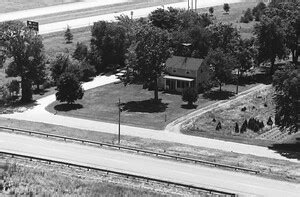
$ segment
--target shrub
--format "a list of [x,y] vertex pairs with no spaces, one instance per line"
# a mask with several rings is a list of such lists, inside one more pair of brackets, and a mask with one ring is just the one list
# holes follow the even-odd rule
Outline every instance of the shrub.
[[239,133],[239,126],[237,122],[235,124],[235,133]]
[[184,88],[182,94],[182,99],[184,102],[188,102],[188,105],[190,106],[194,105],[192,104],[198,100],[198,92],[194,89],[196,88],[186,87],[188,88]]
[[64,36],[66,41],[66,43],[71,43],[73,39],[73,34],[72,34],[70,29],[68,25],[67,27],[67,31],[66,29]]
[[230,9],[230,7],[228,3],[224,3],[223,8],[226,13],[228,13]]
[[76,48],[73,54],[73,58],[77,60],[82,61],[87,58],[88,52],[88,48],[85,44],[77,42],[76,47]]
[[222,129],[221,122],[219,121],[216,127],[216,129],[217,131],[221,129]]
[[247,108],[245,106],[240,110],[244,112],[244,110],[245,112]]
[[80,81],[88,81],[90,78],[95,76],[96,75],[96,71],[95,67],[89,64],[90,63],[86,61],[82,61],[80,64]]
[[81,84],[76,76],[72,73],[65,73],[59,78],[57,86],[56,100],[60,101],[61,102],[67,102],[68,104],[75,103],[73,102],[79,99],[82,99],[84,92],[82,88]]
[[245,120],[242,125],[240,131],[242,133],[246,132],[247,127],[248,125],[247,120]]
[[209,10],[210,15],[212,16],[214,12],[214,8],[212,7],[210,7]]
[[248,22],[253,21],[253,16],[250,8],[248,8],[244,14],[244,16],[242,16],[240,22],[245,23],[250,23]]
[[61,75],[65,72],[67,68],[70,64],[69,56],[66,54],[58,54],[55,59],[51,61],[50,66],[51,76],[55,83],[57,83],[58,80]]
[[252,15],[253,15],[256,21],[260,21],[261,16],[263,15],[266,8],[266,6],[263,2],[259,2],[261,3],[258,3],[256,7],[254,7],[252,11]]
[[273,125],[273,121],[271,117],[270,116],[267,122],[267,125],[272,126]]
[[12,80],[10,83],[6,84],[8,90],[11,95],[14,95],[19,94],[20,88],[19,82],[16,80]]

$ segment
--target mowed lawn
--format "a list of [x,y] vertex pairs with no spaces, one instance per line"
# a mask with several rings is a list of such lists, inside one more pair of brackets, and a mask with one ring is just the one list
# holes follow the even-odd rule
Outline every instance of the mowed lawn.
[[[195,110],[216,102],[217,100],[213,94],[207,98],[207,96],[199,95],[199,99],[195,104],[195,108],[189,109],[183,101],[181,95],[165,93],[160,91],[158,96],[161,100],[161,104],[156,104],[152,102],[153,92],[142,88],[142,85],[131,85],[125,86],[121,83],[116,84],[110,84],[86,91],[82,100],[78,100],[75,105],[71,107],[63,103],[55,102],[47,107],[48,111],[61,115],[77,117],[94,120],[116,123],[118,123],[118,101],[120,97],[122,110],[121,119],[122,124],[155,129],[164,129],[165,126],[176,119],[185,115]],[[235,85],[227,85],[222,88],[227,92],[235,90]],[[239,87],[241,91],[248,89],[254,86],[255,84],[244,86]],[[235,94],[231,92],[230,95],[232,96]]]

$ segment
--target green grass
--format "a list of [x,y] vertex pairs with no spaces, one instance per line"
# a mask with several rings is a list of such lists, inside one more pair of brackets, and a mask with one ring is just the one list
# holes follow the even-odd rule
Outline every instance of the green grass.
[[[230,4],[230,9],[229,14],[224,14],[223,5],[219,6],[215,6],[214,9],[213,17],[215,22],[219,22],[232,23],[239,31],[243,39],[244,38],[249,38],[253,36],[253,33],[252,33],[254,25],[257,23],[253,21],[247,24],[245,23],[240,23],[240,19],[241,17],[247,9],[247,8],[251,8],[251,9],[257,5],[257,3],[255,2],[241,2],[243,3],[238,3]],[[208,8],[203,8],[198,10],[201,13],[209,13]]]
[[[0,158],[1,163],[0,170],[0,176],[4,179],[3,181],[10,184],[4,184],[6,191],[0,191],[0,195],[27,196],[114,196],[118,197],[127,196],[156,197],[161,197],[171,195],[170,193],[165,193],[154,187],[153,189],[149,189],[149,184],[145,183],[146,187],[134,180],[128,180],[124,178],[115,176],[107,176],[107,175],[95,172],[89,172],[85,170],[76,169],[60,166],[42,164],[37,162],[15,161],[12,158],[6,161]],[[0,184],[2,186],[1,181]]]
[[[256,137],[266,131],[270,130],[266,123],[270,116],[274,118],[275,107],[272,100],[273,94],[273,90],[274,89],[270,88],[258,94],[256,94],[246,97],[239,101],[223,107],[216,109],[204,114],[191,122],[187,122],[182,132],[189,135],[202,136],[213,138],[231,140],[239,142],[259,145],[268,146],[272,144],[272,142],[264,140],[256,139]],[[250,130],[244,133],[235,133],[234,130],[236,121],[240,128],[244,121],[245,120],[251,118],[251,117],[256,118],[261,121],[263,121],[265,126],[262,130],[257,133]],[[220,120],[223,129],[216,131],[216,126]],[[240,110],[244,107],[246,107],[246,111]],[[215,119],[215,122],[212,120]]]
[[[188,109],[186,106],[187,103],[183,102],[181,95],[171,94],[159,92],[159,97],[161,100],[161,104],[156,104],[151,100],[153,97],[153,91],[149,91],[146,89],[142,89],[142,85],[131,85],[125,86],[121,83],[118,84],[111,84],[86,91],[83,99],[76,102],[73,109],[64,104],[60,104],[59,102],[55,102],[48,106],[47,108],[50,112],[60,114],[60,115],[71,116],[95,120],[117,123],[118,119],[118,109],[117,104],[119,97],[121,100],[122,106],[124,110],[122,113],[122,124],[132,125],[137,126],[155,129],[163,129],[168,123],[193,111],[218,101],[216,99],[206,98],[200,93],[199,99],[195,104],[195,109]],[[235,85],[227,85],[222,88],[228,92],[235,91]],[[250,85],[242,86],[240,90],[242,91],[254,86],[254,84]]]

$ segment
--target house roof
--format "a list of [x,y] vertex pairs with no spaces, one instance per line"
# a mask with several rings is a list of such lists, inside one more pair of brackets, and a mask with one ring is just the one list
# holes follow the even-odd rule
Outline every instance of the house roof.
[[203,59],[194,58],[178,56],[173,56],[169,58],[168,58],[166,62],[166,67],[177,68],[184,69],[195,70],[197,71],[200,67],[203,61]]

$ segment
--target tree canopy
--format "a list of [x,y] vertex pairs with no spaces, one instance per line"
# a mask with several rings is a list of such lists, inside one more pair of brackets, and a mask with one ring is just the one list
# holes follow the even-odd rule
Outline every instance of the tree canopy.
[[10,21],[6,22],[0,23],[0,45],[1,51],[0,56],[3,64],[7,58],[11,60],[6,70],[6,74],[10,77],[14,77],[19,76],[21,79],[22,96],[21,101],[28,102],[32,100],[32,82],[34,81],[38,83],[42,76],[44,71],[44,62],[43,47],[42,38],[34,32],[27,28],[23,22],[17,21]]
[[98,72],[104,71],[108,69],[120,66],[124,67],[125,55],[127,46],[126,45],[126,30],[123,26],[116,23],[111,23],[103,21],[99,21],[94,24],[92,28],[91,51],[93,55],[93,62],[95,67]]
[[59,77],[57,87],[56,100],[57,100],[61,102],[67,102],[68,104],[75,103],[73,102],[79,99],[82,99],[84,92],[81,86],[81,84],[77,78],[73,73],[69,73],[68,72],[64,73]]
[[165,68],[165,63],[167,59],[170,55],[170,46],[169,37],[167,32],[156,27],[148,25],[146,25],[138,31],[136,35],[136,40],[130,47],[127,56],[128,61],[126,67],[127,72],[122,80],[125,85],[129,83],[138,82],[149,85],[152,85],[154,90],[154,100],[158,102],[158,84],[157,80],[162,74]]
[[283,66],[280,70],[276,71],[273,77],[273,85],[275,88],[275,94],[274,98],[276,105],[276,124],[278,124],[282,130],[288,127],[291,132],[298,132],[298,126],[297,124],[299,120],[298,117],[299,112],[300,88],[300,70],[295,67],[297,66],[290,64]]

